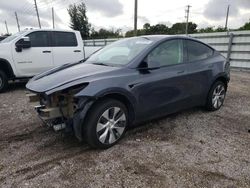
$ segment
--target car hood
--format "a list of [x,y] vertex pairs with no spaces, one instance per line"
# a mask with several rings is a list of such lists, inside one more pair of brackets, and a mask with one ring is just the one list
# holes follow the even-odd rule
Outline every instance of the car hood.
[[8,43],[1,43],[0,41],[0,52],[5,51],[3,52],[7,51],[10,51],[10,44]]
[[82,80],[82,79],[87,82],[84,78],[93,77],[103,76],[103,75],[121,68],[115,67],[99,65],[92,64],[81,62],[77,62],[79,63],[67,64],[63,65],[59,67],[55,68],[43,73],[38,75],[34,77],[27,83],[26,88],[34,92],[41,93],[54,89],[78,80]]

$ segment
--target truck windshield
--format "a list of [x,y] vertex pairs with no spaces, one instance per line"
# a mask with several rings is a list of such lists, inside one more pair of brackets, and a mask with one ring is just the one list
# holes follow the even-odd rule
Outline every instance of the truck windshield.
[[93,64],[105,65],[110,66],[123,66],[127,64],[141,52],[145,49],[151,45],[152,45],[153,41],[145,37],[135,37],[137,38],[132,38],[120,40],[109,45],[105,47],[91,56],[89,58],[87,62],[89,62]]
[[22,34],[26,32],[27,31],[23,31],[16,33],[8,37],[1,41],[1,43],[6,43],[10,42]]

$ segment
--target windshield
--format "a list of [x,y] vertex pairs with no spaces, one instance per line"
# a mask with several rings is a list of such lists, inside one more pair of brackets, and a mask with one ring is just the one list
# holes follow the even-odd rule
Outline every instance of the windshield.
[[136,38],[132,38],[120,40],[109,45],[89,57],[88,62],[95,64],[109,65],[112,66],[123,66],[127,64],[141,52],[146,48],[151,45],[153,41],[145,37],[140,37]]
[[8,37],[1,41],[1,43],[5,43],[9,42],[13,40],[22,34],[26,32],[27,31],[22,31],[17,33],[16,33]]

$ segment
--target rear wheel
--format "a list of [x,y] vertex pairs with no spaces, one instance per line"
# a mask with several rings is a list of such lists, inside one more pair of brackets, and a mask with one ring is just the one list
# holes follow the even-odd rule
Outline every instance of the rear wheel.
[[6,74],[4,74],[6,73],[0,70],[0,93],[5,91],[8,86],[8,79]]
[[112,146],[118,142],[124,135],[128,124],[128,114],[127,109],[125,105],[119,101],[112,99],[106,99],[95,104],[88,115],[84,129],[84,136],[86,140],[92,147],[97,148],[103,149],[108,148]]
[[226,94],[226,87],[224,83],[220,81],[218,81],[214,83],[209,92],[206,106],[208,110],[213,111],[220,109],[224,102]]

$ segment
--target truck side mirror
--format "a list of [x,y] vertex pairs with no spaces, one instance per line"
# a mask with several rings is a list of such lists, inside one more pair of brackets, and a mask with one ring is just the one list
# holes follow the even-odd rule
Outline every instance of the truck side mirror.
[[16,42],[15,47],[16,45],[16,50],[17,52],[21,52],[22,50],[23,49],[32,47],[31,46],[31,42],[29,37],[22,37],[21,39]]

